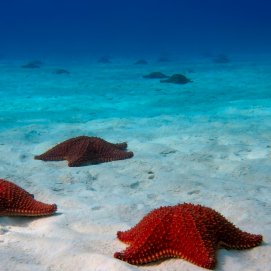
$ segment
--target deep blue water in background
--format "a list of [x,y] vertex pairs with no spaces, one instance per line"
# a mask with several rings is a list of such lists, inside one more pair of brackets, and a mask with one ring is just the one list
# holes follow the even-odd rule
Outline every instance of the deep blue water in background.
[[[45,122],[85,122],[99,118],[124,117],[148,117],[184,114],[188,116],[195,114],[208,114],[215,117],[229,108],[235,108],[238,116],[242,113],[243,108],[254,113],[254,108],[262,108],[264,112],[271,109],[270,77],[271,49],[271,1],[265,0],[252,1],[234,0],[81,0],[74,1],[52,0],[9,0],[0,2],[0,128]],[[152,71],[161,71],[167,74],[185,73],[194,82],[185,86],[161,84],[159,80],[149,82],[141,76]],[[42,69],[25,69],[21,66],[35,59],[43,61]],[[215,64],[212,57],[222,53],[230,57],[230,63]],[[113,56],[112,64],[106,65],[97,63],[97,59],[104,55]],[[133,65],[135,60],[143,57],[149,61],[149,65]],[[64,68],[72,73],[59,76],[53,72],[58,68]],[[161,63],[157,60],[161,56],[170,56],[170,63]]]
[[75,1],[67,0],[2,0],[0,4],[0,56],[23,57],[44,55],[73,56],[83,56],[87,54],[114,54],[126,56],[135,54],[139,55],[177,52],[175,53],[193,54],[209,51],[233,53],[258,53],[269,52],[271,44],[271,2],[267,0],[250,1],[236,0],[116,0],[79,0]]

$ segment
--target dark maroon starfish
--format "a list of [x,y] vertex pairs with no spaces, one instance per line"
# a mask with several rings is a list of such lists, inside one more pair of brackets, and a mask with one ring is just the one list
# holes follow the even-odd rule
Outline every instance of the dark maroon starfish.
[[121,160],[133,157],[133,152],[126,152],[125,150],[127,147],[127,143],[125,142],[117,144],[110,143],[102,139],[97,137],[80,136],[73,138],[69,139],[57,145],[41,155],[35,156],[35,159],[47,161],[53,161],[68,160],[68,166],[73,167],[80,166],[86,164],[95,164],[104,162],[108,162],[116,160]]

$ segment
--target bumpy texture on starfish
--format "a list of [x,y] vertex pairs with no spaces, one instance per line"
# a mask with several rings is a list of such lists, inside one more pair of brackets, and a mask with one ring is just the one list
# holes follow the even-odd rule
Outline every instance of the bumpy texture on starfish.
[[130,245],[127,249],[122,252],[115,252],[114,257],[132,264],[144,264],[165,258],[176,257],[184,259],[201,267],[212,269],[215,267],[215,255],[216,249],[220,246],[227,248],[242,249],[251,248],[259,245],[262,241],[262,236],[248,233],[240,230],[219,213],[211,208],[185,203],[174,206],[161,207],[152,211],[147,215],[135,226],[129,230],[124,232],[119,231],[116,236],[122,241]]
[[52,205],[43,203],[35,200],[32,195],[20,187],[9,181],[0,178],[0,216],[44,216],[53,214],[57,210],[57,206],[53,203]]
[[44,153],[34,157],[37,159],[47,161],[54,161],[67,160],[70,167],[80,166],[86,164],[95,164],[104,162],[108,162],[116,160],[121,160],[133,157],[133,152],[126,152],[127,144],[126,142],[115,144],[110,143],[100,138],[95,137],[81,136],[73,138],[69,139],[57,145],[51,149]]

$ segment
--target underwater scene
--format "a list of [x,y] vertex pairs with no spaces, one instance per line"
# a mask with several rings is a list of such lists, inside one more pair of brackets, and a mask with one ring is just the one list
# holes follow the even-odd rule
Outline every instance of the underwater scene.
[[219,271],[271,271],[271,20],[271,5],[270,1],[216,0],[76,0],[10,0],[0,2],[0,257],[0,271],[196,271],[212,269]]

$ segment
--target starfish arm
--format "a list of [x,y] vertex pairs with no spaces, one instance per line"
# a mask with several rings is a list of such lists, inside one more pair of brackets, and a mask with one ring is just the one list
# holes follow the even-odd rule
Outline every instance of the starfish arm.
[[140,234],[141,236],[141,230],[143,229],[154,230],[149,228],[151,224],[154,229],[171,210],[169,210],[163,207],[162,207],[155,209],[141,219],[137,225],[126,231],[118,231],[117,234],[117,238],[121,241],[125,243],[129,244],[135,240]]
[[117,148],[116,145],[117,144],[113,144],[106,141],[102,139],[94,138],[92,143],[91,146],[93,150],[94,153],[99,154],[99,157],[94,161],[98,163],[103,162],[108,162],[116,160],[121,160],[125,159],[130,158],[133,156],[133,152],[127,152],[119,148],[123,147],[125,143],[119,143]]
[[130,158],[133,156],[133,152],[125,152],[118,149],[103,150],[101,153],[90,150],[88,150],[92,148],[87,148],[89,149],[82,150],[79,155],[69,155],[66,159],[70,162],[67,164],[71,167],[79,166],[83,164],[96,164],[104,162],[109,162],[117,160],[121,160],[125,159]]
[[[125,261],[131,264],[139,265],[144,264],[163,259],[164,258],[170,257],[169,250],[161,250],[161,252],[154,248],[150,247],[147,246],[147,244],[139,248],[135,246],[131,246],[129,247],[125,250],[121,252],[115,252],[114,257],[120,260]],[[167,251],[168,252],[168,256],[166,256]]]
[[172,256],[170,251],[164,243],[163,240],[167,234],[164,226],[160,224],[159,230],[155,230],[155,228],[151,234],[149,234],[149,231],[146,231],[137,236],[135,239],[127,249],[121,252],[115,252],[114,257],[127,262],[131,264],[144,264]]
[[71,167],[78,167],[82,165],[83,163],[84,162],[79,159],[75,160],[68,160],[68,166]]
[[62,156],[58,155],[55,153],[54,154],[54,150],[50,150],[40,155],[38,155],[34,156],[35,161],[36,160],[51,161],[61,161],[66,159]]
[[96,159],[92,157],[90,160],[88,157],[87,157],[83,155],[79,155],[81,156],[74,156],[71,158],[67,158],[68,162],[68,166],[71,167],[77,167],[81,166],[85,164],[96,164],[95,160]]
[[222,225],[219,232],[220,241],[220,245],[223,247],[228,248],[241,249],[252,248],[257,246],[261,244],[263,239],[262,235],[252,234],[241,230],[234,225],[221,215],[220,216],[221,222],[220,224]]
[[0,179],[0,216],[41,216],[53,214],[57,210],[57,206],[54,204],[46,204],[38,201],[33,198],[31,194],[30,194],[25,190],[11,182],[7,181],[3,179]]
[[123,150],[127,149],[127,142],[121,142],[123,143],[119,143],[113,144],[117,149]]
[[215,256],[215,252],[217,247],[214,243],[204,241],[197,237],[193,236],[194,232],[190,231],[185,234],[181,234],[179,239],[178,237],[176,242],[174,246],[172,243],[172,251],[173,257],[178,257],[196,265],[205,268],[210,269],[214,269],[216,262]]
[[[74,147],[69,150],[69,154],[65,157],[68,161],[68,166],[73,167],[82,166],[80,165],[87,164],[95,164],[103,162],[111,161],[112,160],[107,160],[104,156],[104,152],[106,152],[108,148],[108,145],[114,145],[110,143],[106,143],[106,141],[101,141],[105,144],[100,145],[101,140],[97,138],[93,138],[90,140],[87,138],[82,138]],[[107,148],[102,146],[107,146]]]
[[86,164],[96,164],[104,162],[108,162],[116,160],[120,160],[129,158],[133,156],[133,152],[127,152],[120,149],[128,146],[126,143],[121,143],[117,144],[118,149],[115,144],[110,143],[102,139],[94,137],[92,138],[84,137],[86,138],[81,138],[80,142],[77,143],[74,148],[76,148],[75,150],[71,149],[67,158],[68,162],[69,160],[68,166],[72,167],[79,166]]
[[98,154],[94,152],[93,151],[91,147],[92,143],[93,142],[89,141],[87,137],[80,137],[80,142],[79,140],[71,147],[67,153],[66,157],[65,157],[68,162],[68,166],[73,167],[80,166],[86,163],[90,163],[94,160],[98,158]]
[[45,216],[50,215],[56,212],[57,208],[56,204],[47,204],[37,201],[33,201],[35,202],[28,201],[27,204],[27,206],[23,207],[17,206],[19,207],[12,207],[5,209],[2,213],[0,210],[0,215],[5,216]]
[[167,227],[169,228],[172,221],[172,210],[169,208],[159,207],[161,208],[156,209],[151,212],[141,220],[138,224],[128,231],[124,232],[119,232],[117,235],[119,239],[127,243],[130,243],[130,246],[124,251],[115,253],[114,257],[123,260],[132,264],[143,264],[165,258],[173,256],[172,252],[169,248]]
[[34,158],[38,160],[49,161],[58,161],[65,160],[65,157],[69,151],[70,148],[77,142],[78,142],[78,138],[71,138],[73,139],[69,139],[63,142],[58,144],[44,153],[40,155],[35,156]]
[[137,248],[132,246],[121,252],[115,252],[114,257],[120,260],[125,261],[131,264],[140,265],[161,260],[168,258],[180,258],[188,261],[201,267],[209,269],[213,269],[215,265],[215,263],[214,256],[204,260],[206,261],[198,260],[193,260],[184,256],[177,251],[173,249],[168,248],[166,249],[159,249],[152,247],[144,246],[139,249],[135,249]]
[[174,209],[174,213],[172,218],[172,222],[169,231],[170,241],[171,239],[170,245],[173,255],[186,260],[201,267],[209,269],[213,269],[215,266],[215,252],[217,247],[217,243],[214,237],[210,236],[207,229],[203,223],[198,224],[193,216],[193,212],[190,208],[189,204],[182,204],[184,205],[179,205]]
[[133,157],[133,152],[125,152],[117,149],[115,150],[109,154],[102,156],[95,161],[100,162],[109,162],[118,160],[122,160],[127,159]]
[[139,233],[138,232],[136,228],[135,227],[133,228],[128,231],[118,231],[117,234],[117,238],[121,241],[127,244],[129,244],[134,241],[135,236]]

